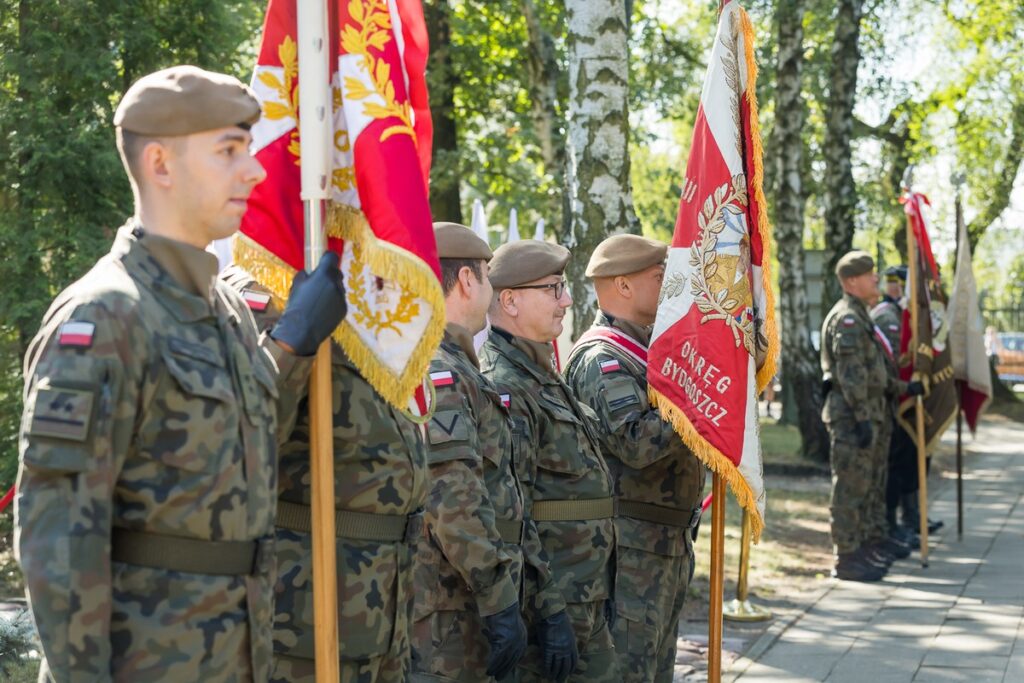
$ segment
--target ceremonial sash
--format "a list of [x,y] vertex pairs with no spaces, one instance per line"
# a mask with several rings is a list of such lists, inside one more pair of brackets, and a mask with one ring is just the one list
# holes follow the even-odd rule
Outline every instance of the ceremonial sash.
[[606,342],[621,351],[628,358],[632,359],[644,370],[647,366],[647,347],[619,330],[615,328],[604,326],[594,326],[583,333],[574,346],[567,360],[567,364],[584,348],[600,341]]

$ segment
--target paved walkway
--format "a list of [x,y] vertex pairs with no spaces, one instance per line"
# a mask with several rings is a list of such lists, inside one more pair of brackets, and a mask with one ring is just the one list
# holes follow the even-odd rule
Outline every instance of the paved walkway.
[[882,583],[868,584],[832,581],[833,586],[804,613],[752,647],[748,658],[739,659],[722,678],[746,683],[826,681],[830,683],[892,683],[962,681],[977,683],[1024,683],[1024,427],[1004,422],[983,424],[976,441],[966,440],[964,496],[966,530],[962,541],[956,538],[956,488],[945,481],[932,499],[932,518],[945,519],[947,526],[933,537],[929,569],[921,568],[916,554],[896,564]]

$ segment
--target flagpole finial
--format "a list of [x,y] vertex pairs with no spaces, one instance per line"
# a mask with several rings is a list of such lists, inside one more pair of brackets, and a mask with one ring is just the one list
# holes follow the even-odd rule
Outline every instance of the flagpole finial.
[[912,189],[915,168],[915,164],[909,164],[906,169],[901,180],[901,186],[904,191],[909,193]]
[[966,174],[961,171],[954,171],[950,177],[950,181],[958,193],[966,181]]

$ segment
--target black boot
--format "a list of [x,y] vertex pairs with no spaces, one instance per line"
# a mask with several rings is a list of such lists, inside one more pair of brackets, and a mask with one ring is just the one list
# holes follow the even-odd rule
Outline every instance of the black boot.
[[940,520],[932,520],[930,517],[927,522],[928,526],[928,531],[931,535],[944,526],[944,521]]
[[882,550],[896,559],[903,559],[909,556],[911,552],[910,546],[902,541],[892,536],[890,536],[876,543]]
[[858,549],[857,553],[863,561],[877,566],[887,573],[888,569],[894,561],[896,559],[886,552],[879,546],[872,543],[866,543]]
[[881,580],[884,575],[884,571],[872,565],[868,565],[858,558],[856,552],[837,555],[835,566],[832,572],[832,576],[841,580],[864,582],[873,582]]
[[902,524],[917,533],[920,528],[919,505],[918,492],[901,495],[900,501],[902,516]]

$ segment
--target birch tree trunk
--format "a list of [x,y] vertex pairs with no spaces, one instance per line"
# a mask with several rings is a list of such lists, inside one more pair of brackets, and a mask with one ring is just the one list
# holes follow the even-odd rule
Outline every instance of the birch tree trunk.
[[630,180],[628,101],[628,25],[625,0],[566,0],[569,77],[568,143],[565,193],[567,205],[562,242],[575,253],[566,270],[573,298],[574,338],[592,322],[596,301],[593,289],[584,275],[588,257],[599,242],[614,232],[640,232],[640,227],[634,211]]
[[855,227],[856,189],[852,173],[851,144],[858,69],[861,56],[859,48],[860,27],[863,10],[863,0],[839,0],[833,44],[831,49],[830,90],[826,114],[826,132],[823,151],[825,156],[824,201],[826,223],[825,242],[827,258],[825,266],[824,309],[828,310],[842,295],[841,288],[832,273],[838,260],[852,248]]
[[454,108],[454,93],[457,82],[450,55],[450,9],[448,0],[427,0],[423,5],[429,40],[431,48],[427,67],[431,113],[433,124],[433,156],[431,172],[430,199],[431,209],[435,220],[463,223],[460,196],[461,176],[459,166],[458,139]]
[[803,247],[805,199],[802,180],[804,148],[802,135],[806,114],[802,96],[802,73],[804,56],[803,23],[805,0],[779,0],[775,16],[778,40],[778,56],[775,111],[787,113],[776,117],[772,143],[774,154],[776,184],[775,209],[775,233],[778,249],[781,328],[781,349],[784,421],[797,424],[801,435],[803,455],[819,460],[827,460],[829,452],[828,437],[821,419],[820,364],[811,342]]

